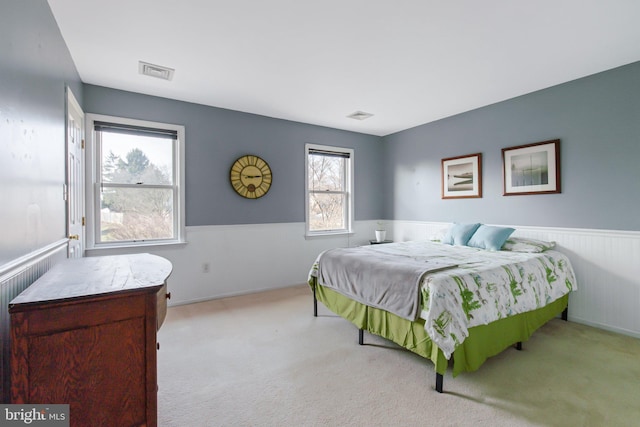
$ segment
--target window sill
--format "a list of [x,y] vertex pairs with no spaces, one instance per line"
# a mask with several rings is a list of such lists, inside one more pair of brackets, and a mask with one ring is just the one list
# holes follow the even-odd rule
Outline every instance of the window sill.
[[179,247],[187,245],[187,241],[173,241],[171,242],[149,242],[147,243],[143,242],[132,244],[118,244],[100,245],[85,249],[85,253],[96,253],[109,251],[114,252],[130,251],[131,252],[143,252],[157,248]]
[[305,239],[307,240],[319,238],[343,237],[350,237],[356,234],[352,231],[341,231],[333,232],[329,231],[325,232],[305,233]]

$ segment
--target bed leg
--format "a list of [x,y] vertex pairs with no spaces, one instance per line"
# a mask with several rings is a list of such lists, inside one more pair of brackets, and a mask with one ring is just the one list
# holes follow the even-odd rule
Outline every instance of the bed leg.
[[523,350],[522,349],[522,342],[520,341],[516,343],[516,349],[519,351]]
[[567,321],[568,321],[568,305],[564,310],[561,315],[562,320]]
[[435,388],[438,393],[443,393],[443,375],[438,373],[436,373],[436,381]]
[[359,345],[364,345],[364,331],[363,329],[359,329]]
[[314,317],[317,317],[317,306],[316,289],[317,284],[316,286],[313,287],[313,301]]

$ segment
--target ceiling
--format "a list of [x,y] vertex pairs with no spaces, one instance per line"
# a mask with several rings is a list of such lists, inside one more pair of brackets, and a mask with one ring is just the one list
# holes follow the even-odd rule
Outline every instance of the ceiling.
[[[634,0],[393,0],[179,0],[48,0],[81,78],[86,83],[306,123],[382,136],[640,60],[640,1]],[[138,74],[139,61],[176,69],[171,82]],[[364,121],[345,117],[359,110],[374,115]]]

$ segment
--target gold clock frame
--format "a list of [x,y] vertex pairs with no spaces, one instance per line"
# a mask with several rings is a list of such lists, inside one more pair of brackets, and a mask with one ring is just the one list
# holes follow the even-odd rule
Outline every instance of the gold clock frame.
[[232,165],[230,171],[230,180],[232,187],[236,193],[243,197],[250,199],[256,199],[262,197],[269,191],[272,181],[272,172],[268,163],[260,157],[255,155],[244,155],[237,159]]

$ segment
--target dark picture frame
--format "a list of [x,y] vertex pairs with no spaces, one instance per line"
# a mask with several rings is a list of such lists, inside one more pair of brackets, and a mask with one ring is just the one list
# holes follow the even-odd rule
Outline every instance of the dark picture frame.
[[561,192],[560,157],[560,140],[556,139],[535,143],[505,148],[502,149],[503,172],[503,196],[518,195],[549,194]]
[[442,199],[478,198],[482,197],[482,153],[476,153],[467,155],[442,159],[441,163]]

